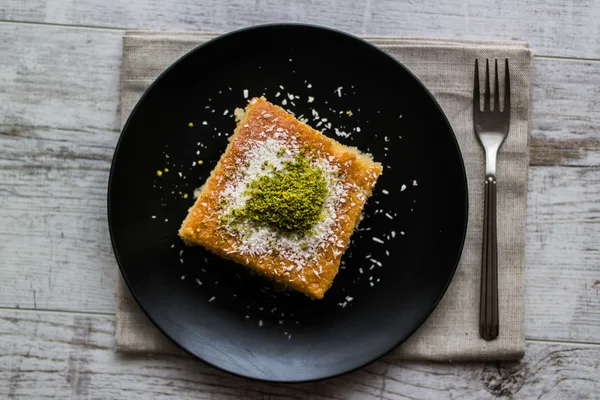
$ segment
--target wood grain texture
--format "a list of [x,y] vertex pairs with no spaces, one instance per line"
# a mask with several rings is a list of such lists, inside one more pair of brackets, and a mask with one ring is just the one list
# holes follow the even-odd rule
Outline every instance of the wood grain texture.
[[[118,102],[122,31],[0,23],[0,66],[0,244],[0,279],[4,284],[0,294],[0,306],[88,312],[114,313],[114,289],[118,272],[110,244],[106,219],[106,191],[110,162],[118,136]],[[598,106],[600,62],[538,59],[534,100],[532,164],[545,166],[531,168],[527,242],[527,337],[580,341],[600,341],[600,303],[598,266],[600,262],[597,194],[600,190],[600,110]]]
[[[119,129],[118,113],[120,77],[122,32],[81,28],[72,28],[5,23],[0,23],[0,93],[0,123],[4,133],[12,131],[21,132],[34,127],[46,130],[55,129],[83,132],[82,141],[89,139],[93,141],[115,139],[105,132]],[[50,133],[45,136],[54,139],[54,134]],[[69,135],[63,134],[63,139]]]
[[474,364],[457,365],[398,361],[392,354],[373,364],[344,376],[316,383],[290,385],[261,383],[231,376],[185,356],[135,356],[114,354],[114,317],[0,310],[0,333],[3,339],[0,343],[0,396],[31,399],[48,397],[82,399],[130,398],[151,399],[323,399],[336,400],[446,398],[477,399],[512,398],[576,399],[593,398],[600,390],[597,372],[600,367],[600,346],[566,345],[529,342],[525,359],[518,363]]
[[[86,133],[78,136],[98,146],[115,147],[119,127],[118,113],[122,31],[5,23],[0,23],[0,53],[6,56],[0,58],[0,128],[5,136],[31,133],[33,129],[47,131],[46,137],[51,140],[55,137],[51,130],[63,131],[62,138],[72,137],[67,131]],[[600,62],[538,58],[536,62],[532,124],[532,165],[600,166],[600,99]]]
[[109,166],[118,136],[118,105],[121,53],[120,49],[121,33],[88,29],[70,29],[69,35],[64,29],[8,24],[0,24],[0,123],[0,252],[4,290],[0,291],[0,304],[9,307],[40,307],[50,309],[74,309],[106,312],[114,307],[114,289],[117,273],[110,245],[106,218],[106,192]]
[[591,58],[600,58],[600,29],[597,22],[600,17],[600,0],[565,1],[561,0],[482,0],[458,2],[453,0],[405,1],[383,0],[315,0],[308,2],[301,0],[283,2],[275,0],[246,1],[242,0],[226,1],[212,0],[167,2],[155,0],[135,0],[111,3],[110,8],[101,0],[81,2],[65,0],[5,0],[0,6],[0,20],[29,21],[58,24],[109,27],[133,29],[227,31],[251,25],[273,22],[290,21],[325,25],[364,35],[439,36],[454,38],[518,39],[528,41],[539,54]]
[[528,337],[579,341],[600,342],[600,241],[600,204],[598,197],[600,190],[600,168],[531,168],[527,218],[526,287],[526,332]]
[[600,78],[600,62],[569,60],[554,60],[537,58],[535,67],[532,121],[531,165],[600,166]]

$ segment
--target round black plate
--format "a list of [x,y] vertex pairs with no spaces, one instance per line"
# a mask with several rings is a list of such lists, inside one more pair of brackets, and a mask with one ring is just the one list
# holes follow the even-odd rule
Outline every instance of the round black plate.
[[[385,354],[409,337],[431,313],[451,281],[461,253],[467,222],[467,190],[464,166],[452,128],[430,93],[406,68],[373,46],[347,34],[315,26],[282,24],[254,27],[227,34],[194,49],[169,68],[149,87],[129,118],[118,143],[111,170],[108,199],[110,233],[118,264],[132,293],[151,320],[180,347],[212,365],[241,376],[272,381],[296,382],[331,377],[360,367]],[[192,191],[204,182],[222,154],[235,127],[233,109],[246,106],[245,90],[252,96],[266,95],[267,99],[307,118],[312,126],[317,126],[312,110],[328,120],[317,128],[343,143],[371,152],[386,167],[365,210],[365,216],[342,262],[342,269],[322,301],[313,301],[301,295],[273,291],[269,282],[246,273],[241,267],[213,256],[201,248],[187,248],[176,234],[193,200]],[[158,178],[157,170],[170,169]]]

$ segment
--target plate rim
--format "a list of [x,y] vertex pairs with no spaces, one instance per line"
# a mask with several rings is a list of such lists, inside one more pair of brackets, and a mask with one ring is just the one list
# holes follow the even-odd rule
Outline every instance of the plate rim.
[[[454,130],[447,116],[440,105],[431,92],[415,74],[398,60],[382,49],[362,38],[344,31],[326,26],[306,23],[284,22],[275,22],[248,26],[220,34],[200,44],[187,52],[172,63],[148,86],[133,108],[122,128],[115,148],[111,162],[107,187],[107,220],[112,249],[122,278],[126,284],[127,288],[141,310],[157,329],[172,343],[195,359],[226,373],[239,377],[261,382],[278,383],[303,383],[316,382],[341,376],[367,366],[389,354],[416,333],[437,307],[447,291],[454,277],[462,256],[466,240],[469,217],[469,195],[467,174],[463,155]],[[439,296],[415,327],[409,335],[396,341],[390,348],[374,356],[368,361],[340,372],[324,375],[318,378],[298,379],[272,379],[235,372],[205,360],[184,347],[176,341],[167,333],[163,329],[146,310],[133,290],[117,251],[117,244],[113,233],[111,205],[112,193],[112,184],[117,156],[125,133],[133,117],[145,98],[159,81],[180,63],[196,52],[208,45],[231,36],[254,30],[278,28],[279,27],[298,27],[324,31],[347,37],[369,47],[390,59],[406,72],[422,87],[438,110],[450,131],[452,140],[459,158],[465,198],[463,206],[465,216],[456,260],[453,263],[451,273]]]

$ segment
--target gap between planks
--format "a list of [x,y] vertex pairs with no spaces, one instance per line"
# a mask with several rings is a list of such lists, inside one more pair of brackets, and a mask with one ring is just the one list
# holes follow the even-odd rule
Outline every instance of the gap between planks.
[[16,25],[20,24],[25,25],[50,26],[55,27],[60,27],[80,29],[90,29],[105,30],[117,32],[124,32],[131,29],[126,28],[122,28],[97,25],[99,26],[85,25],[77,25],[56,23],[42,22],[31,21],[9,20],[0,20],[0,24],[12,24]]
[[[12,311],[28,313],[62,314],[68,315],[89,316],[94,316],[115,317],[115,313],[104,312],[82,311],[51,309],[30,308],[0,307],[0,312],[5,311]],[[572,341],[545,339],[540,339],[526,336],[525,341],[528,343],[534,343],[558,345],[572,346],[572,345],[596,348],[600,348],[600,342]]]
[[[140,30],[142,29],[130,28],[124,28],[105,26],[100,25],[96,26],[92,25],[79,25],[55,23],[30,21],[12,20],[0,20],[0,24],[29,25],[60,27],[78,29],[87,29],[120,32],[125,32],[131,30]],[[575,57],[567,56],[559,56],[534,53],[536,58],[573,61],[594,62],[600,62],[600,58]],[[191,30],[187,31],[177,30],[173,30],[173,32],[198,32],[209,33],[217,35],[235,31],[243,28],[238,28],[227,31],[217,32],[211,32],[199,30]],[[395,37],[400,35],[385,35],[381,37]],[[149,29],[149,31],[163,31],[159,29]],[[364,36],[370,36],[367,34],[360,34],[359,37]],[[418,38],[422,36],[408,36]],[[461,38],[457,38],[456,40],[461,40]],[[165,32],[169,32],[169,30],[165,30]]]
[[[5,311],[15,311],[29,313],[34,313],[63,314],[70,315],[93,316],[103,316],[114,317],[116,313],[112,312],[88,311],[67,310],[57,309],[38,308],[20,307],[0,307],[0,312]],[[116,287],[115,290],[116,293]]]

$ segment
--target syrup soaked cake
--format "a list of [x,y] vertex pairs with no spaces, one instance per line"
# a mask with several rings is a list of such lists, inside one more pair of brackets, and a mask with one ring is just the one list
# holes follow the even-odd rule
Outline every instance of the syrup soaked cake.
[[225,152],[201,190],[197,199],[180,228],[179,235],[189,245],[200,245],[217,255],[244,265],[259,274],[315,299],[322,299],[337,274],[341,258],[361,217],[362,210],[382,170],[382,166],[355,148],[342,145],[299,121],[283,109],[270,103],[263,98],[253,98],[244,111],[236,110],[239,121],[236,129]]

